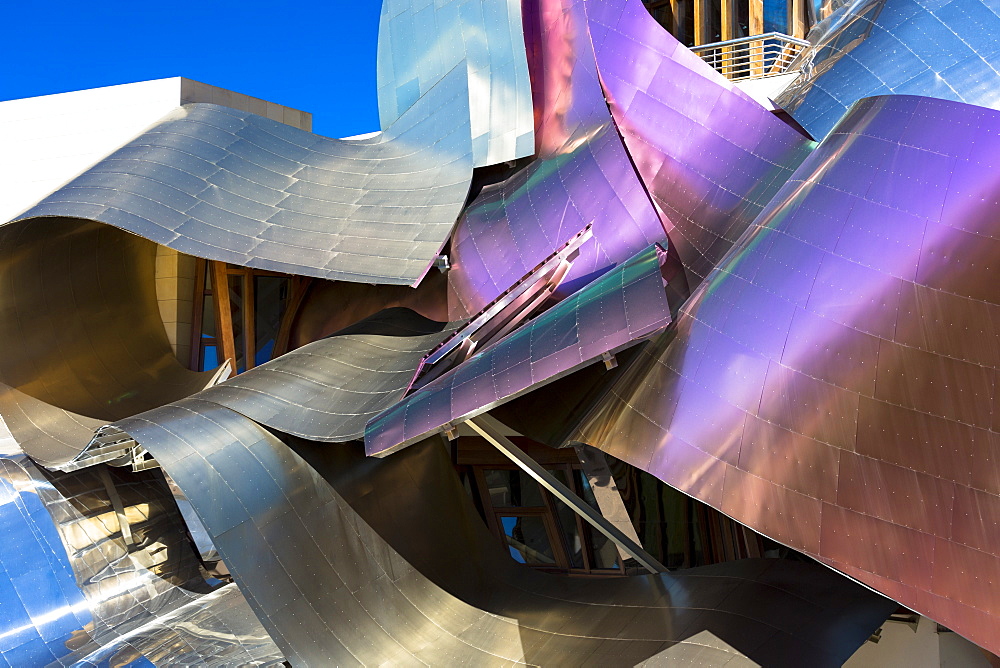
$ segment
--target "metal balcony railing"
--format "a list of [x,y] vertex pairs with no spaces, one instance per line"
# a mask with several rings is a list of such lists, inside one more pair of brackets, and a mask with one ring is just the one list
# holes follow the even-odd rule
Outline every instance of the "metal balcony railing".
[[732,81],[762,78],[786,73],[798,54],[810,43],[806,40],[798,39],[781,33],[773,32],[764,34],[693,47],[691,50],[702,58],[715,69]]

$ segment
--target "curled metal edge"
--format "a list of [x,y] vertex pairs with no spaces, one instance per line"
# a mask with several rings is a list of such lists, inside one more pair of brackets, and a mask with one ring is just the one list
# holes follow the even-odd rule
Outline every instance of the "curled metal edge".
[[45,467],[55,468],[72,460],[86,446],[94,429],[107,422],[188,396],[214,382],[213,372],[197,373],[182,367],[173,354],[161,320],[154,287],[155,244],[120,230],[94,222],[56,218],[32,220],[0,226],[0,404],[0,410],[20,448]]
[[[199,399],[226,407],[272,429],[315,441],[342,442],[362,438],[367,421],[401,399],[422,357],[453,330],[457,324],[439,323],[425,319],[405,308],[388,309],[399,312],[396,321],[414,328],[407,334],[385,335],[366,332],[364,320],[348,329],[353,333],[338,334],[313,342],[195,395]],[[386,310],[373,316],[385,322]]]
[[188,104],[19,216],[13,222],[58,216],[93,220],[112,225],[188,255],[250,267],[335,280],[415,286],[431,266],[448,237],[467,197],[472,172],[467,83],[464,63],[449,72],[387,130],[372,138],[357,140],[329,139],[245,112],[207,104]]

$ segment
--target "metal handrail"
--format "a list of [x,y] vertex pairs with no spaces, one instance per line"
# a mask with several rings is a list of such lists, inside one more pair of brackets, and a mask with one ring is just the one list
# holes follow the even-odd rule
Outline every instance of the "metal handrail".
[[763,34],[697,46],[690,49],[716,70],[731,80],[757,79],[787,73],[800,52],[809,45],[808,41],[796,38],[777,32]]

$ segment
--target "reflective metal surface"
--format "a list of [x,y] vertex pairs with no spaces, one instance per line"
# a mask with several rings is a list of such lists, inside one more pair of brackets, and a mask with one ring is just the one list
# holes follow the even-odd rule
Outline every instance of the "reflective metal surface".
[[1000,252],[1000,170],[1000,112],[929,98],[894,96],[863,99],[800,168],[717,271],[697,290],[672,329],[645,349],[566,439],[602,448],[776,540],[816,557],[996,653],[1000,603],[995,593],[1000,565],[1000,545],[995,528],[1000,511],[1000,432],[996,411],[1000,354],[1000,298],[995,269]]
[[[393,308],[382,312],[339,333],[309,344],[197,394],[199,399],[224,406],[244,415],[265,426],[316,441],[341,442],[362,438],[367,421],[401,399],[422,357],[455,328],[426,319],[405,308]],[[389,322],[394,330],[386,329]]]
[[775,101],[817,139],[822,139],[855,101],[871,95],[895,94],[918,95],[958,101],[1000,109],[1000,7],[992,0],[953,0],[949,2],[928,2],[924,0],[852,0],[811,30],[807,38],[813,44],[798,59],[799,75]]
[[685,575],[589,580],[554,578],[519,566],[506,557],[476,514],[439,442],[431,442],[383,460],[368,460],[349,445],[333,448],[296,441],[297,452],[248,419],[215,404],[190,398],[116,423],[155,455],[196,508],[240,587],[290,662],[297,665],[358,665],[410,662],[501,665],[521,662],[539,665],[608,660],[633,664],[646,659],[775,664],[808,658],[811,665],[839,665],[895,605],[812,564],[773,561],[747,561],[694,570]]
[[530,155],[534,152],[532,99],[522,33],[520,0],[496,0],[488,3],[471,0],[383,0],[378,42],[377,77],[379,111],[382,127],[387,129],[434,85],[456,67],[467,67],[473,160],[476,167],[491,165]]
[[662,251],[653,246],[622,264],[444,375],[432,381],[370,421],[365,433],[366,453],[383,456],[482,413],[497,405],[544,385],[598,360],[606,353],[612,354],[666,327],[671,321],[661,271]]
[[444,244],[467,196],[472,170],[466,75],[458,66],[441,79],[386,131],[363,141],[329,139],[251,114],[209,104],[187,105],[21,215],[19,219],[59,216],[89,219],[112,225],[193,256],[269,270],[346,281],[410,285],[419,282]]
[[449,272],[451,320],[474,315],[590,223],[594,239],[583,245],[557,294],[568,295],[603,272],[666,237],[662,224],[632,164],[612,119],[600,85],[583,3],[567,0],[542,0],[525,4],[524,25],[536,118],[535,134],[537,159],[483,188],[466,209],[453,234],[450,255],[452,268]]
[[0,515],[5,539],[0,546],[0,593],[2,661],[9,666],[53,665],[124,665],[132,661],[211,666],[280,664],[282,657],[254,617],[234,584],[212,589],[201,577],[169,493],[154,473],[138,475],[119,470],[112,473],[116,492],[122,500],[135,544],[126,545],[121,526],[111,510],[108,492],[95,469],[72,474],[43,474],[25,455],[18,453],[12,438],[0,438],[4,454],[0,456],[0,488],[3,494]]
[[629,154],[663,220],[671,246],[684,264],[692,288],[710,272],[804,159],[814,144],[752,99],[673,38],[651,16],[640,0],[577,0],[585,6],[601,82],[616,125],[622,135]]
[[192,372],[182,367],[174,357],[158,311],[154,282],[155,244],[112,227],[78,220],[49,218],[0,226],[0,366],[0,413],[20,446],[40,463],[50,466],[70,460],[87,444],[94,429],[102,424],[191,394],[211,384],[214,374]]

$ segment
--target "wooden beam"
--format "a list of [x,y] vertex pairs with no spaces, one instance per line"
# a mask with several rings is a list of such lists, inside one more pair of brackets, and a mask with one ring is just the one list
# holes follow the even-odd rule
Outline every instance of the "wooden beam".
[[[760,35],[764,33],[763,7],[763,0],[748,0],[749,4],[748,36]],[[793,6],[798,4],[799,0],[788,0],[789,6]]]
[[235,344],[232,323],[232,314],[229,293],[226,262],[210,261],[212,281],[213,299],[215,305],[216,327],[216,336],[217,346],[221,345],[222,351],[222,358],[230,361],[234,375],[237,371]]
[[684,29],[681,12],[685,10],[681,0],[670,0],[671,16],[671,24],[669,27],[671,34],[680,41],[684,41],[683,29]]
[[[735,38],[736,16],[735,0],[720,0],[720,41],[727,41]],[[752,4],[756,0],[750,0]]]
[[696,46],[710,43],[714,41],[711,33],[709,0],[694,0],[694,45]]
[[788,28],[788,34],[796,38],[804,38],[806,33],[806,11],[805,2],[810,0],[788,0],[788,12],[787,16]]

